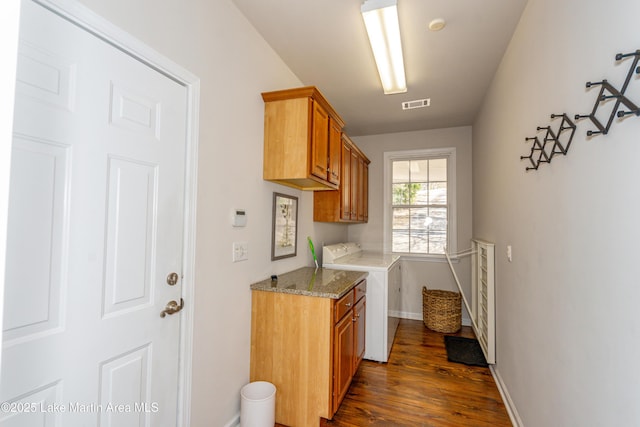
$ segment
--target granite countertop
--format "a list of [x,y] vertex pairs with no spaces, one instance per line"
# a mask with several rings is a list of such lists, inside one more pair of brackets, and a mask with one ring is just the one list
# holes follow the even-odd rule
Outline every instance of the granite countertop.
[[354,287],[358,282],[367,277],[368,273],[361,271],[350,271],[308,267],[304,267],[293,271],[279,275],[276,280],[267,279],[250,285],[252,290],[278,292],[319,297],[337,299],[341,297]]

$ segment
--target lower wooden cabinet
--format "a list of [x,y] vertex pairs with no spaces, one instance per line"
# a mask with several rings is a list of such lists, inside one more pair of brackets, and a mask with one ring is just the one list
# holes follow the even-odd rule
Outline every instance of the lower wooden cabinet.
[[333,400],[334,414],[347,392],[351,383],[353,376],[355,354],[354,341],[354,328],[352,316],[352,310],[335,325],[334,334],[334,375]]
[[366,298],[362,298],[357,303],[354,309],[355,318],[354,335],[355,348],[354,367],[354,375],[357,370],[360,363],[363,359],[365,351],[366,321]]
[[365,349],[366,299],[366,280],[356,286],[351,294],[347,295],[337,303],[337,307],[346,306],[350,309],[344,313],[337,322],[334,329],[334,366],[333,405],[335,413],[347,392],[354,376],[364,355]]
[[318,427],[320,417],[331,419],[345,396],[364,353],[365,346],[366,280],[362,280],[339,300],[286,293],[253,290],[252,295],[251,352],[250,381],[268,381],[276,385],[276,422],[287,426]]

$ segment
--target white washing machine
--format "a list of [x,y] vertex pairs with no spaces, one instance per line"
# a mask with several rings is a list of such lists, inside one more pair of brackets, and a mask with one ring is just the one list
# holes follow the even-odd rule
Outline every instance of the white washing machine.
[[323,247],[323,267],[327,268],[368,272],[366,298],[366,326],[365,359],[387,363],[399,321],[396,317],[401,310],[400,305],[401,272],[400,255],[377,252],[363,251],[358,243],[339,243]]

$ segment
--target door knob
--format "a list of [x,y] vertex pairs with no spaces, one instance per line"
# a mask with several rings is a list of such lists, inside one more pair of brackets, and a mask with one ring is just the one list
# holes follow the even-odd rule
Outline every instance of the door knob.
[[164,310],[160,313],[160,318],[164,318],[167,314],[172,315],[180,311],[184,308],[184,301],[181,297],[179,306],[178,303],[174,300],[170,301],[166,306]]

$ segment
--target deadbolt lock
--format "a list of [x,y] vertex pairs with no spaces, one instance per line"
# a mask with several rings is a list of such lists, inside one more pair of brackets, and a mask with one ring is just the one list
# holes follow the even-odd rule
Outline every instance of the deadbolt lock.
[[173,272],[167,276],[167,281],[168,285],[173,286],[177,284],[179,277],[177,273]]

